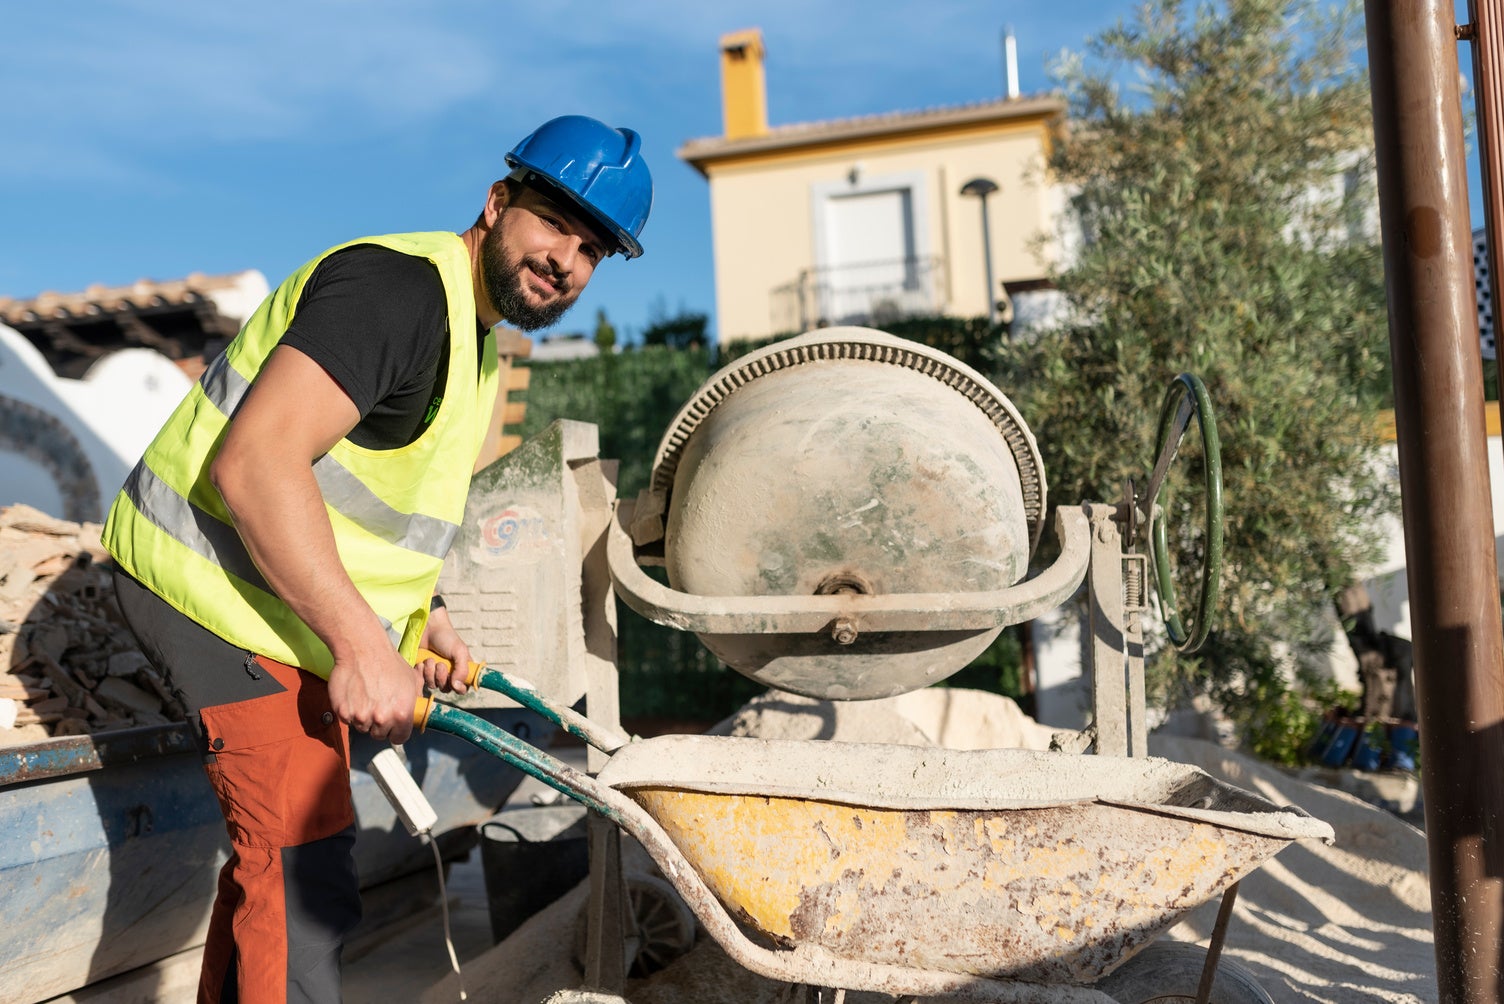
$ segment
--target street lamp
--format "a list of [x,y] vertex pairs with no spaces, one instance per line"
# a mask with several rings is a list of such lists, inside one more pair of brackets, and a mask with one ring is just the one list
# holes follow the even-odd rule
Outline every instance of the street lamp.
[[981,220],[985,273],[985,288],[987,299],[989,326],[996,325],[996,297],[993,291],[993,277],[988,220],[987,197],[999,189],[999,185],[987,177],[976,177],[964,184],[960,190],[960,194],[979,197],[981,209]]

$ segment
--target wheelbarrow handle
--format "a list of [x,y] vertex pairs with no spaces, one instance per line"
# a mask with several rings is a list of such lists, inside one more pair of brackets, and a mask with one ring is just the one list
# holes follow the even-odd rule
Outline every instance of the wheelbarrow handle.
[[426,697],[417,701],[415,725],[421,720],[424,726],[453,735],[493,755],[620,825],[625,825],[623,799],[608,788],[556,758],[476,715]]
[[[631,737],[616,729],[593,722],[570,708],[543,696],[532,683],[503,671],[489,668],[484,663],[471,662],[467,671],[460,679],[468,687],[479,687],[504,694],[537,713],[598,750],[610,754],[631,742]],[[430,659],[447,668],[450,664],[448,660],[426,649],[420,649],[416,656],[419,663]],[[427,716],[420,721],[415,716],[415,725],[421,730],[426,727]],[[419,712],[425,700],[432,705],[433,697],[419,699]]]
[[[467,670],[462,674],[453,674],[452,679],[463,683],[467,688],[479,686],[479,677],[486,668],[485,663],[471,660],[468,664]],[[431,650],[420,648],[416,654],[415,665],[426,661],[431,660],[446,669],[451,669],[451,662]]]

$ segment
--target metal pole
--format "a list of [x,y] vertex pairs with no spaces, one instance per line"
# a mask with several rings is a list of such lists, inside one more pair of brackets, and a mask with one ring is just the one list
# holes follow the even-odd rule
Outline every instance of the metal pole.
[[1120,527],[1113,519],[1117,511],[1115,506],[1095,502],[1086,506],[1092,525],[1091,556],[1088,573],[1089,625],[1092,634],[1091,671],[1096,755],[1125,757],[1130,755],[1125,652],[1125,617],[1123,565],[1123,542]]
[[1367,0],[1367,30],[1387,285],[1400,472],[1422,751],[1422,765],[1438,985],[1441,1000],[1497,1004],[1500,999],[1501,917],[1504,913],[1504,845],[1498,830],[1504,798],[1504,647],[1492,521],[1480,355],[1471,266],[1471,243],[1453,0]]
[[[1470,41],[1474,73],[1474,92],[1488,264],[1489,296],[1493,308],[1495,332],[1500,328],[1499,294],[1501,253],[1497,237],[1504,222],[1504,127],[1499,119],[1504,107],[1504,0],[1469,0],[1470,21],[1464,36]],[[1496,335],[1495,368],[1499,367]],[[1504,419],[1504,393],[1499,408]]]
[[981,208],[981,220],[984,254],[985,277],[989,327],[996,326],[996,306],[997,298],[993,288],[993,276],[990,235],[988,220],[987,197],[988,193],[983,193],[980,198]]
[[996,326],[996,306],[997,298],[993,290],[993,280],[990,232],[988,221],[987,197],[999,188],[998,184],[987,177],[976,177],[967,182],[960,190],[961,195],[978,197],[981,203],[981,224],[985,269],[985,293],[987,300],[989,326]]

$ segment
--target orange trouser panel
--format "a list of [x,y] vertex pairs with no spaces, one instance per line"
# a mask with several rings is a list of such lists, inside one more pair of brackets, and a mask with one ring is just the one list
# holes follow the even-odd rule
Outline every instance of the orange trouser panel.
[[284,692],[200,709],[212,757],[205,767],[224,813],[233,851],[223,870],[205,951],[198,1001],[208,1004],[293,1004],[299,1002],[336,1002],[340,999],[339,958],[343,938],[360,918],[360,902],[352,852],[356,829],[349,780],[348,730],[332,713],[325,680],[258,655],[256,663],[285,688]]

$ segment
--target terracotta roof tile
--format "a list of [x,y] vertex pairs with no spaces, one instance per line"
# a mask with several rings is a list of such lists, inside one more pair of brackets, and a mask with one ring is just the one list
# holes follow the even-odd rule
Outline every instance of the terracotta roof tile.
[[202,301],[210,292],[234,287],[246,273],[211,276],[196,272],[182,279],[160,281],[143,278],[127,286],[109,287],[96,283],[77,293],[45,291],[30,299],[0,296],[0,321],[12,324],[81,317],[91,317],[149,309],[155,307],[184,305]]

